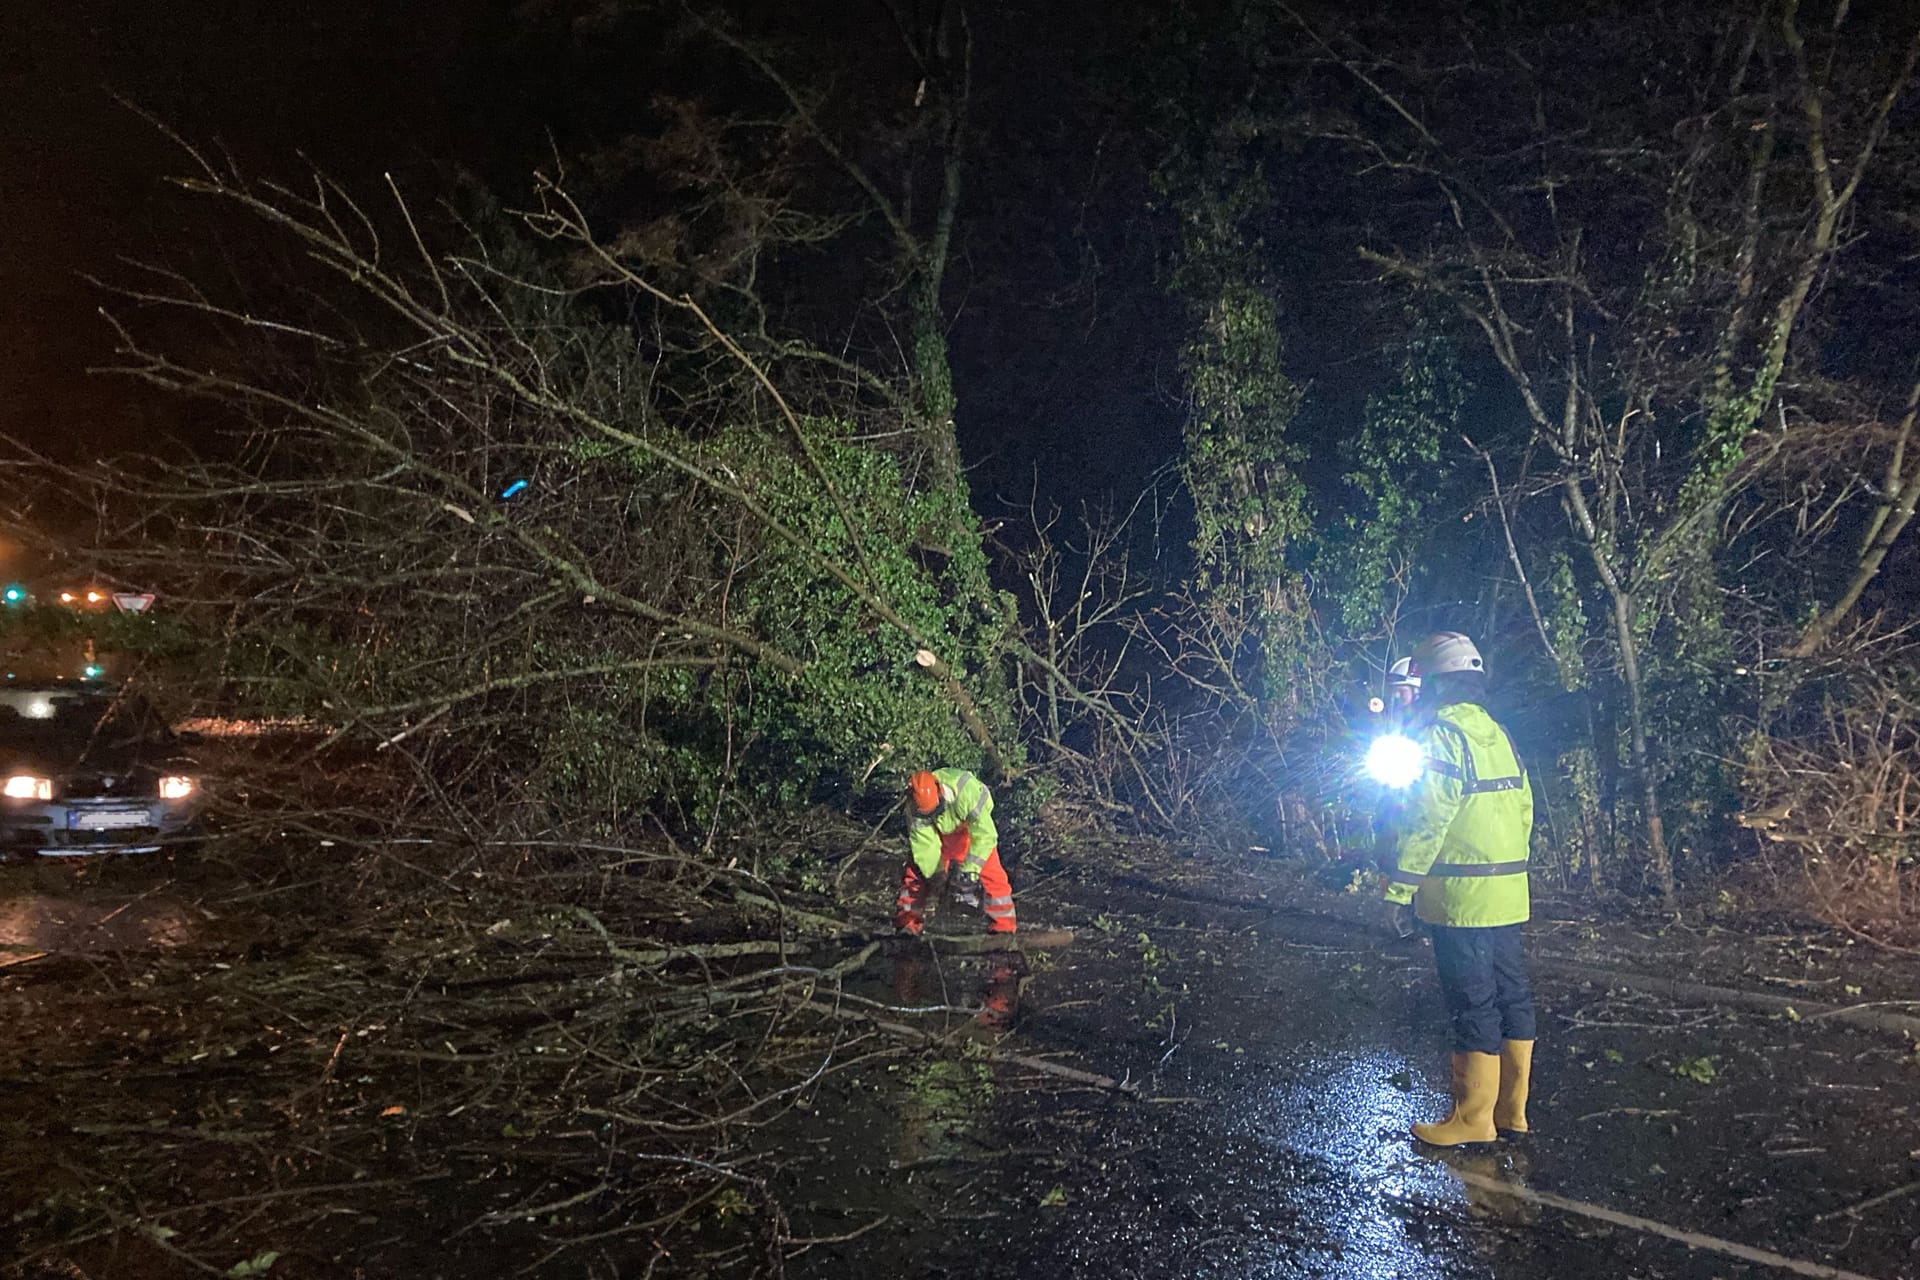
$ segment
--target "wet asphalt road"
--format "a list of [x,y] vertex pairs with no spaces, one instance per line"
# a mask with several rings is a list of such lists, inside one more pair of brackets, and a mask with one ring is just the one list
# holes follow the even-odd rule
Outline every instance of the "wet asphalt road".
[[[1792,1019],[1670,1003],[1557,980],[1537,982],[1543,1015],[1528,1143],[1438,1155],[1415,1148],[1406,1125],[1443,1112],[1446,1035],[1427,951],[1330,918],[1249,906],[1245,883],[1226,894],[1167,894],[1066,881],[1022,899],[1024,921],[1076,927],[1075,945],[1028,962],[941,958],[897,943],[861,976],[862,993],[894,1004],[988,1004],[993,1025],[970,1028],[977,1041],[1130,1080],[1141,1093],[1125,1099],[989,1060],[917,1055],[826,1081],[807,1107],[761,1137],[796,1234],[823,1238],[787,1262],[793,1277],[1551,1277],[1762,1277],[1797,1273],[1672,1240],[1679,1231],[1767,1251],[1789,1261],[1887,1280],[1920,1277],[1920,1056],[1897,1039]],[[0,902],[0,961],[44,949],[105,953],[177,946],[219,927],[157,879],[102,893],[67,875],[34,874]],[[1632,1226],[1505,1193],[1519,1187],[1643,1222]]]
[[[1142,1083],[1153,1101],[1120,1100],[996,1063],[961,1081],[902,1078],[898,1093],[823,1093],[802,1141],[821,1153],[788,1175],[797,1223],[822,1236],[852,1232],[884,1213],[888,1220],[851,1243],[814,1247],[792,1264],[796,1275],[1346,1277],[1742,1277],[1797,1272],[1672,1240],[1681,1231],[1770,1252],[1820,1275],[1832,1268],[1885,1280],[1920,1276],[1920,1195],[1904,1195],[1849,1215],[1847,1208],[1920,1179],[1920,1059],[1893,1038],[1711,1008],[1678,1009],[1634,994],[1556,981],[1537,982],[1543,1011],[1528,1142],[1440,1155],[1415,1148],[1406,1125],[1443,1113],[1446,1039],[1428,952],[1329,920],[1171,900],[1065,895],[1050,905],[1055,922],[1082,925],[1081,942],[1038,964],[1023,985],[1011,1046]],[[995,974],[979,962],[944,961],[936,980],[896,955],[892,974],[875,971],[875,993],[906,1001],[963,991],[973,1003],[996,990]],[[1517,1186],[1647,1222],[1634,1227],[1503,1193]],[[874,1189],[854,1208],[808,1218],[802,1204],[845,1206],[849,1186]]]

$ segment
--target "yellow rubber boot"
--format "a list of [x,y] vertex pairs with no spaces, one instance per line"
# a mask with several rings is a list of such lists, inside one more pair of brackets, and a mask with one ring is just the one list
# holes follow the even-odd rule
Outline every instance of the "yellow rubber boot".
[[1430,1145],[1448,1147],[1471,1143],[1496,1141],[1497,1135],[1492,1116],[1500,1085],[1500,1055],[1469,1052],[1454,1054],[1454,1105],[1450,1116],[1438,1123],[1412,1125],[1412,1133],[1417,1139]]
[[1519,1134],[1528,1132],[1526,1108],[1528,1098],[1533,1040],[1505,1040],[1501,1051],[1498,1096],[1492,1113],[1496,1130]]

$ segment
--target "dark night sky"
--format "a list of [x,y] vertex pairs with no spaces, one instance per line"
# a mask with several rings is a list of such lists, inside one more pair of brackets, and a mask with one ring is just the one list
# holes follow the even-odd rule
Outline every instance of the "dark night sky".
[[[598,123],[551,40],[543,46],[504,0],[450,0],[402,6],[371,0],[263,5],[244,0],[43,2],[11,5],[0,39],[20,51],[0,78],[0,334],[0,430],[69,458],[194,432],[191,411],[129,384],[83,372],[110,356],[110,333],[96,311],[105,298],[83,275],[128,279],[121,257],[165,261],[182,240],[205,238],[158,180],[184,168],[169,142],[115,97],[137,104],[193,142],[228,147],[254,172],[298,174],[303,154],[361,191],[390,169],[403,181],[432,187],[456,166],[479,173],[512,200],[548,137],[586,141]],[[1014,187],[993,207],[972,191],[947,295],[964,313],[953,332],[962,438],[985,509],[1026,492],[1036,467],[1048,468],[1073,498],[1135,487],[1178,446],[1174,316],[1118,223],[1104,246],[1041,242],[1055,212],[1029,208],[998,222],[1024,195]],[[1070,280],[1082,287],[1058,306],[1028,302],[990,314],[976,301],[1010,274],[1032,274],[1036,299]],[[1030,45],[1000,85],[1018,89],[1056,56]],[[1137,176],[1108,191],[1126,202],[1141,198]],[[1085,121],[1040,120],[1054,134],[1087,126]]]
[[363,0],[265,5],[239,0],[155,4],[132,0],[16,3],[0,21],[0,44],[12,51],[0,79],[0,332],[0,430],[68,456],[153,439],[153,430],[179,427],[181,411],[114,379],[86,376],[84,369],[110,355],[110,333],[95,312],[104,298],[82,275],[128,279],[120,259],[161,260],[189,229],[158,179],[183,168],[169,141],[115,97],[136,104],[198,144],[215,141],[268,172],[291,173],[299,151],[354,180],[392,169],[403,177],[439,157],[464,155],[474,143],[455,111],[463,52],[485,11],[477,2],[402,6]]
[[[410,191],[445,189],[455,168],[476,173],[512,204],[551,141],[565,152],[607,144],[629,127],[653,88],[603,33],[575,42],[552,12],[514,0],[445,0],[401,5],[373,0],[260,4],[253,0],[15,0],[0,23],[0,41],[20,54],[0,66],[0,431],[69,458],[196,433],[196,410],[125,381],[83,372],[110,357],[109,330],[95,312],[106,298],[82,273],[130,279],[123,257],[168,261],[211,230],[182,221],[201,212],[164,191],[160,178],[185,168],[171,144],[115,96],[148,110],[194,142],[230,148],[250,172],[299,177],[308,158],[363,193],[389,171]],[[945,299],[958,315],[950,331],[960,402],[958,424],[980,511],[993,517],[1034,490],[1066,504],[1111,493],[1126,502],[1180,447],[1178,348],[1192,320],[1168,299],[1163,271],[1174,234],[1147,191],[1146,173],[1158,157],[1153,121],[1119,122],[1087,78],[1109,10],[1104,0],[1005,0],[976,10],[982,56],[975,114],[992,150],[972,167]],[[1291,184],[1271,243],[1286,246],[1276,282],[1290,331],[1289,368],[1310,390],[1301,431],[1325,439],[1350,437],[1366,394],[1383,374],[1366,314],[1327,309],[1369,295],[1353,246],[1351,192],[1332,182]],[[1510,414],[1514,405],[1497,396],[1475,410]],[[1316,451],[1321,470],[1339,467],[1332,451]]]

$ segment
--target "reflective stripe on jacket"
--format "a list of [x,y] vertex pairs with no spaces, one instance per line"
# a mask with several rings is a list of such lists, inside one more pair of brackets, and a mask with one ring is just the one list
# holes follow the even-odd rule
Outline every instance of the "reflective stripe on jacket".
[[969,850],[961,867],[965,873],[978,876],[988,857],[997,849],[997,831],[992,819],[993,800],[988,788],[968,771],[955,768],[933,770],[934,776],[940,786],[944,804],[937,813],[924,817],[915,814],[910,824],[908,837],[910,858],[922,875],[931,877],[939,870],[941,859],[941,836],[966,828]]
[[1430,925],[1490,927],[1524,922],[1529,916],[1527,864],[1534,813],[1531,786],[1506,731],[1477,703],[1453,703],[1440,708],[1421,736],[1428,764],[1411,797],[1386,898],[1399,904],[1414,900],[1419,918]]

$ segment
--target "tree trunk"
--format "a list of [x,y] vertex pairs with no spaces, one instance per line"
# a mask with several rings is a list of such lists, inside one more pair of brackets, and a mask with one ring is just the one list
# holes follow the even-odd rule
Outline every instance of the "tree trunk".
[[1641,783],[1651,866],[1665,903],[1672,904],[1675,886],[1670,855],[1666,841],[1657,780],[1650,758],[1643,693],[1644,686],[1635,639],[1632,632],[1632,598],[1624,593],[1614,592],[1613,597],[1616,636],[1621,658],[1621,676],[1628,694],[1629,736],[1633,767]]
[[1562,481],[1562,499],[1582,538],[1611,603],[1621,679],[1627,690],[1629,735],[1632,766],[1641,783],[1650,862],[1664,901],[1671,905],[1674,891],[1673,871],[1665,837],[1658,785],[1650,760],[1644,699],[1644,681],[1632,622],[1636,603],[1623,578],[1616,572],[1577,477],[1570,476]]
[[919,431],[934,487],[941,488],[957,485],[962,478],[953,416],[956,404],[937,280],[924,280],[916,283],[912,316],[916,388],[918,392]]

